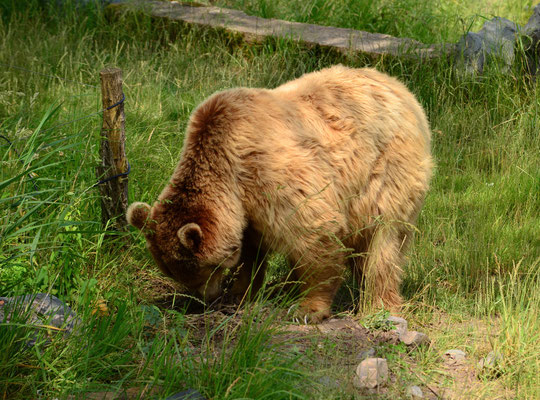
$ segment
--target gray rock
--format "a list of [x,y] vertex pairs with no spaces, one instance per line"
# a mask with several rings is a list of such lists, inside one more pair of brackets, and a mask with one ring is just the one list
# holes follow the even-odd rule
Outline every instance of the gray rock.
[[478,367],[479,371],[484,372],[500,374],[501,370],[501,365],[504,359],[502,353],[495,351],[491,351],[487,356],[481,359],[478,363]]
[[[24,323],[32,325],[49,325],[63,331],[66,334],[71,333],[75,326],[81,322],[74,312],[64,303],[56,297],[48,294],[41,293],[12,297],[0,297],[0,322],[9,322],[14,319],[23,321]],[[38,337],[35,336],[28,344],[33,345]]]
[[388,379],[388,367],[386,359],[380,358],[368,358],[359,364],[356,370],[356,375],[353,381],[354,386],[358,388],[373,388],[384,385]]
[[[438,52],[435,48],[408,38],[398,38],[383,34],[373,33],[344,28],[340,28],[280,20],[263,18],[247,15],[243,11],[212,6],[198,7],[192,7],[181,2],[174,4],[170,2],[156,1],[145,1],[138,5],[135,1],[135,6],[139,8],[144,4],[144,10],[154,17],[178,20],[190,25],[223,29],[243,37],[249,42],[259,42],[264,40],[268,37],[282,38],[299,42],[305,44],[332,48],[338,51],[369,54],[373,56],[386,55],[413,57],[429,57]],[[126,1],[126,3],[133,4],[134,2]]]
[[372,358],[375,356],[376,352],[374,348],[369,348],[361,351],[357,354],[356,358],[358,361],[362,361],[368,358]]
[[408,328],[408,323],[405,319],[398,317],[394,316],[390,316],[386,319],[390,322],[396,327],[396,331],[397,331],[399,335],[406,333]]
[[408,397],[408,398],[415,399],[423,399],[424,397],[423,393],[420,387],[418,386],[413,385],[408,387],[406,393]]
[[470,32],[464,35],[457,44],[456,49],[457,64],[463,66],[466,72],[471,73],[483,73],[487,60],[493,58],[502,60],[505,68],[510,67],[515,59],[514,47],[517,37],[519,26],[515,23],[504,18],[496,17],[491,20],[486,22],[479,32]]
[[540,31],[540,4],[539,4],[534,7],[534,8],[532,16],[529,19],[527,23],[524,27],[522,31],[523,33],[527,35],[531,35],[535,33],[536,32]]
[[522,32],[524,36],[522,36],[522,41],[526,56],[527,68],[530,75],[534,77],[540,73],[540,61],[539,63],[540,55],[540,3],[534,9],[533,14],[523,29]]
[[465,359],[466,357],[466,353],[461,350],[457,349],[449,349],[451,350],[447,350],[444,354],[448,356],[453,360],[457,361],[461,361]]
[[165,399],[167,400],[206,400],[206,399],[201,393],[194,389],[189,389],[184,391],[183,391],[170,396]]
[[325,387],[331,389],[335,389],[340,387],[341,386],[339,381],[338,380],[327,375],[325,375],[318,378],[317,381],[319,383]]
[[430,340],[426,334],[414,331],[408,331],[399,336],[400,341],[410,346],[418,346],[429,343],[431,341]]

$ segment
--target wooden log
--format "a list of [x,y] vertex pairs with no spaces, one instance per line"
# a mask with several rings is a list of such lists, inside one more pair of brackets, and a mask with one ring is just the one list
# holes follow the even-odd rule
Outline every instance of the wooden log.
[[125,153],[125,122],[122,83],[122,71],[117,68],[106,68],[100,72],[102,96],[103,114],[103,122],[101,132],[101,143],[100,148],[101,164],[97,169],[97,176],[102,182],[99,186],[101,195],[102,225],[110,229],[123,231],[127,229],[127,222],[125,216],[128,204],[128,180],[126,175],[107,180],[107,179],[128,171],[128,163]]
[[128,7],[146,12],[155,17],[179,21],[191,25],[224,30],[239,35],[252,42],[260,42],[269,37],[280,38],[294,41],[309,45],[316,45],[326,48],[330,48],[346,54],[362,54],[373,57],[388,55],[409,59],[421,59],[437,57],[448,54],[454,47],[449,44],[428,45],[409,38],[399,38],[384,34],[367,32],[346,28],[342,28],[287,21],[275,19],[268,19],[247,15],[243,11],[212,6],[194,6],[193,3],[169,2],[150,0],[142,2],[134,2],[130,0],[121,0],[114,4],[114,8]]

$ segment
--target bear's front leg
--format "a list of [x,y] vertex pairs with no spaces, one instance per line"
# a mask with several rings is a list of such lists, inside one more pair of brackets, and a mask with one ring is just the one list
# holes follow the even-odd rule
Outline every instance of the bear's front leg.
[[262,245],[262,240],[260,235],[249,227],[244,233],[241,256],[238,269],[233,274],[234,283],[231,289],[231,293],[238,304],[246,299],[254,299],[257,293],[263,284],[267,265],[267,251]]
[[[327,248],[323,250],[315,251],[315,256],[309,264],[297,265],[294,270],[296,276],[299,281],[303,282],[301,287],[303,296],[297,315],[301,321],[309,322],[315,324],[319,323],[331,316],[331,307],[336,293],[343,281],[343,277],[345,268],[343,255],[329,254],[332,250]],[[318,252],[323,253],[317,257]]]
[[254,299],[263,284],[267,263],[265,257],[261,260],[249,257],[243,257],[240,261],[239,267],[233,271],[233,283],[230,292],[234,299],[235,303],[241,303],[247,299],[250,300]]

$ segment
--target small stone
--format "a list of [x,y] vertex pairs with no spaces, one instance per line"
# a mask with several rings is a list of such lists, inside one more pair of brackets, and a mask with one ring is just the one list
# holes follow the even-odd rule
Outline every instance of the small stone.
[[317,379],[317,382],[321,384],[323,386],[330,389],[335,389],[340,387],[340,383],[338,380],[327,375],[324,375]]
[[408,329],[408,322],[404,319],[399,317],[393,316],[389,316],[386,320],[394,324],[399,335],[406,333]]
[[375,356],[376,352],[374,348],[369,348],[361,351],[360,351],[356,357],[356,358],[358,361],[362,361],[368,358],[372,358]]
[[527,59],[527,68],[530,75],[535,76],[540,74],[540,31],[540,3],[534,7],[533,14],[521,32],[521,44],[524,48]]
[[478,363],[478,369],[482,372],[486,372],[492,374],[499,375],[501,372],[500,367],[503,360],[503,355],[499,352],[491,351],[487,356],[481,359]]
[[412,385],[414,386],[409,386],[406,393],[409,398],[414,399],[422,399],[424,398],[423,393],[420,387],[418,386]]
[[388,367],[386,359],[380,358],[368,358],[359,364],[356,370],[356,375],[353,381],[354,386],[358,388],[369,388],[371,389],[384,384],[388,378]]
[[166,398],[166,400],[206,400],[204,396],[201,393],[194,389],[189,389],[172,395]]
[[[81,321],[76,315],[74,311],[68,306],[56,297],[45,293],[38,293],[12,297],[0,297],[0,322],[10,322],[14,320],[18,322],[23,322],[29,326],[34,325],[38,327],[48,325],[57,328],[56,332],[63,332],[65,336],[69,335],[73,330]],[[42,329],[37,329],[32,335],[26,345],[30,347],[35,345],[39,338],[44,338]],[[42,342],[45,344],[50,344],[51,340],[47,338]]]
[[430,340],[426,334],[414,331],[409,331],[402,334],[398,337],[401,341],[407,345],[411,345],[418,346],[420,345],[429,343]]
[[449,349],[451,350],[447,350],[444,354],[448,356],[449,356],[450,359],[457,361],[461,361],[465,359],[466,357],[466,353],[461,350],[457,349]]

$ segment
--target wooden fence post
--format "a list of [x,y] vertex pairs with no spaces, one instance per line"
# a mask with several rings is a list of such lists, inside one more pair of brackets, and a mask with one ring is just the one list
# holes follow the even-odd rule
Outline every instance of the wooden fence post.
[[[97,177],[103,181],[99,186],[101,197],[102,221],[103,227],[107,226],[111,229],[122,230],[127,230],[127,222],[125,216],[128,204],[128,181],[127,174],[129,166],[125,153],[125,122],[122,83],[122,71],[117,68],[106,68],[100,72],[103,112],[103,122],[101,132],[101,141],[100,148],[101,164],[97,169]],[[107,180],[109,178],[126,172],[126,175]]]

